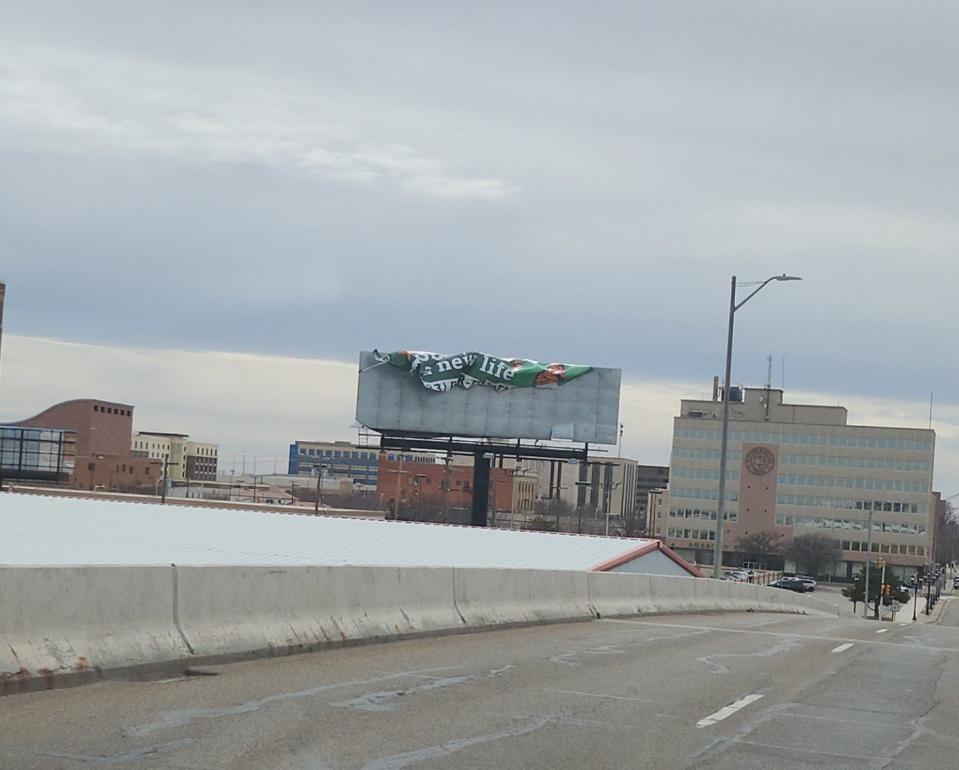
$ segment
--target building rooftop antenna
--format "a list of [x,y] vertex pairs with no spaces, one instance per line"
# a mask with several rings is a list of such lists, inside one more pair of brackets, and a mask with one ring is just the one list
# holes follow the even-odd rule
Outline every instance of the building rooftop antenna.
[[764,400],[765,420],[769,421],[771,383],[772,379],[772,373],[773,355],[770,353],[767,357],[767,376],[765,384],[765,396]]

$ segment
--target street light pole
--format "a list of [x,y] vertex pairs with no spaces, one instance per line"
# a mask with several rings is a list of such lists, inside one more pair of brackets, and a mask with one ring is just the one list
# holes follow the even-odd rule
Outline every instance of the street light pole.
[[717,579],[722,578],[722,544],[724,527],[726,494],[726,480],[731,374],[732,350],[735,312],[772,281],[787,281],[802,280],[798,276],[781,275],[773,276],[760,283],[753,291],[737,304],[736,299],[737,281],[736,276],[732,276],[731,283],[723,393],[723,405],[719,479],[713,577]]
[[731,278],[731,291],[728,324],[723,392],[723,404],[717,513],[716,535],[714,549],[714,568],[713,577],[719,580],[722,576],[722,544],[724,531],[726,479],[727,469],[728,430],[729,416],[731,368],[733,335],[734,331],[734,316],[736,309],[736,276]]
[[871,506],[868,513],[867,526],[867,555],[865,564],[864,589],[864,602],[865,606],[864,613],[864,618],[868,618],[869,614],[869,599],[870,577],[871,553],[873,522],[873,512]]
[[920,580],[918,569],[915,580],[914,592],[913,605],[913,616],[912,618],[913,622],[917,622],[917,615],[918,593]]

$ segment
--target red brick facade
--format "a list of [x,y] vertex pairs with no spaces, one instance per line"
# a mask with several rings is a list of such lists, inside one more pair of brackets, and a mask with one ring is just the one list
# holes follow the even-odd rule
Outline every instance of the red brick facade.
[[[452,508],[467,508],[471,506],[472,494],[473,468],[469,466],[450,465],[448,475],[446,466],[442,464],[404,462],[400,470],[398,462],[385,460],[381,455],[379,463],[377,492],[384,505],[391,507],[397,496],[397,477],[399,473],[399,491],[401,502],[415,505],[418,501],[425,504],[448,505]],[[512,508],[512,477],[506,469],[490,468],[490,511],[509,512]],[[448,501],[445,484],[448,478],[449,484]]]
[[102,490],[116,492],[139,492],[153,494],[157,487],[157,482],[162,479],[162,462],[135,456],[129,453],[125,455],[96,455],[77,457],[73,480],[73,488],[89,490]]
[[21,427],[71,430],[76,434],[76,452],[74,472],[69,484],[78,489],[99,489],[124,492],[153,491],[157,480],[162,476],[161,462],[134,455],[132,449],[133,417],[134,406],[94,399],[78,399],[57,404],[28,419],[12,424]]
[[133,406],[92,399],[78,399],[57,404],[28,419],[12,424],[16,426],[55,429],[67,429],[75,432],[77,436],[76,453],[78,457],[95,454],[114,455],[128,455],[131,451],[131,440],[133,429]]

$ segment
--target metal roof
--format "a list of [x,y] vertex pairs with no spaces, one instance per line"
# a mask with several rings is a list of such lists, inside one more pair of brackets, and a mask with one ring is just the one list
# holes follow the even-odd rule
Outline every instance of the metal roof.
[[242,510],[226,510],[122,501],[5,493],[0,496],[0,565],[166,565],[290,565],[437,566],[574,570],[607,569],[661,549],[677,561],[658,541],[453,526],[327,516],[313,516]]

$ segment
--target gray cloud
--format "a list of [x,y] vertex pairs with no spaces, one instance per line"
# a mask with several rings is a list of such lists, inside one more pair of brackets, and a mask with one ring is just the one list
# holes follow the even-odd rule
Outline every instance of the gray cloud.
[[804,284],[771,287],[737,316],[735,379],[761,382],[768,351],[787,358],[787,387],[918,401],[933,387],[944,404],[958,404],[959,363],[947,354],[958,326],[948,310],[959,274],[954,139],[958,125],[959,54],[953,40],[959,9],[943,4],[916,10],[897,2],[810,2],[798,3],[491,4],[469,9],[453,4],[372,4],[260,3],[135,5],[127,3],[15,3],[0,31],[0,261],[9,284],[7,328],[26,334],[144,346],[229,350],[348,359],[363,346],[469,349],[623,366],[635,378],[704,383],[721,367],[728,276],[756,279],[787,270],[805,276]]

